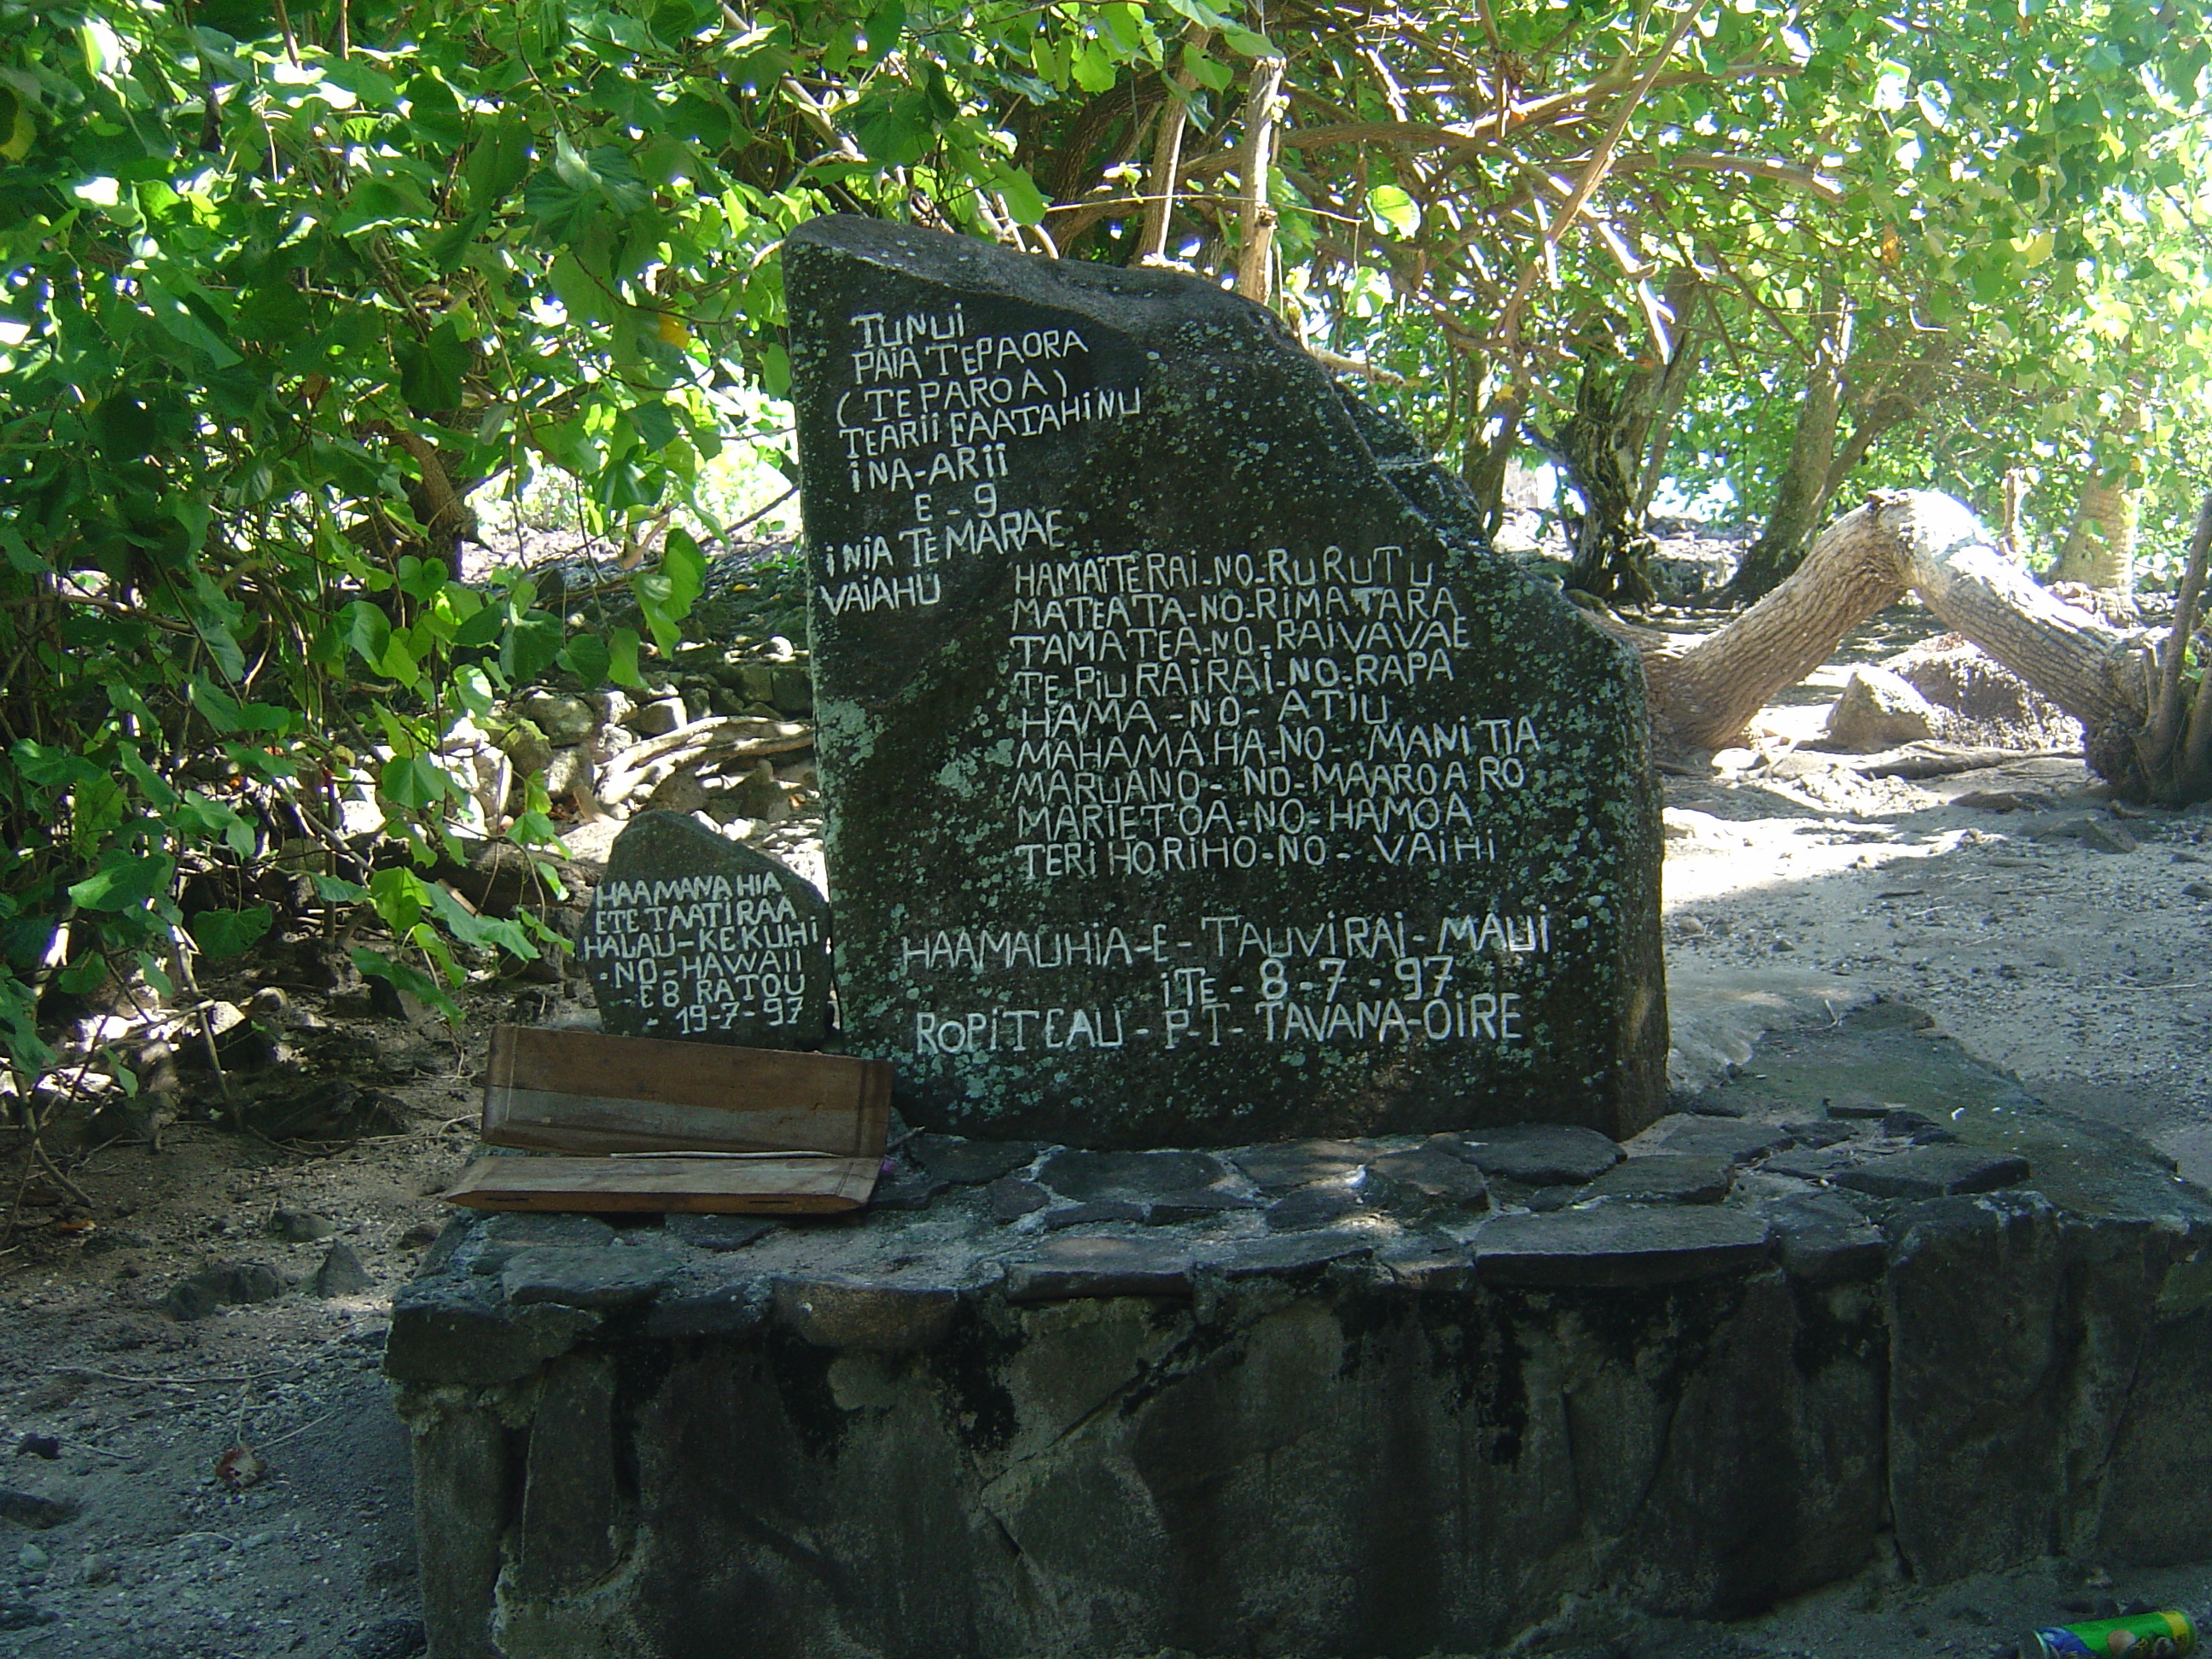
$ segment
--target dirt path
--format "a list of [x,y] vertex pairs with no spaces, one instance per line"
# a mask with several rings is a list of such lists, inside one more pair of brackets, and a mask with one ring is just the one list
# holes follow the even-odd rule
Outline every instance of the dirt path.
[[[0,1487],[63,1505],[73,1518],[44,1529],[0,1524],[0,1653],[67,1659],[245,1659],[291,1653],[400,1659],[413,1645],[414,1569],[405,1448],[374,1367],[389,1302],[444,1215],[434,1194],[466,1156],[483,1030],[498,1019],[539,1022],[564,1012],[559,990],[521,985],[479,998],[465,1041],[308,1007],[359,1037],[410,1115],[405,1133],[313,1158],[199,1125],[171,1127],[161,1150],[112,1146],[75,1172],[97,1210],[88,1230],[58,1202],[0,1258]],[[2038,1094],[2145,1135],[2212,1183],[2212,817],[2172,814],[2116,817],[2077,762],[2041,759],[1919,784],[1870,777],[1802,747],[1819,716],[1817,692],[1767,712],[1749,749],[1725,753],[1710,775],[1668,779],[1666,921],[1681,1087],[1749,1059],[1756,1029],[1880,994],[1917,1004],[1980,1057],[2019,1073]],[[1796,1654],[1832,1659],[1999,1652],[2028,1607],[2150,1601],[2212,1605],[2212,1569],[2104,1577],[2096,1563],[1925,1591],[1884,1566],[1762,1620],[1721,1631],[1576,1611],[1537,1645],[1577,1655]],[[270,1299],[179,1322],[163,1310],[174,1285],[207,1262],[260,1263],[291,1287]],[[337,1243],[366,1269],[364,1289],[323,1297],[307,1284]],[[243,1443],[267,1465],[262,1479],[234,1492],[218,1477],[218,1460]],[[806,855],[802,825],[776,830],[778,850]],[[2008,811],[1963,802],[2009,796]]]

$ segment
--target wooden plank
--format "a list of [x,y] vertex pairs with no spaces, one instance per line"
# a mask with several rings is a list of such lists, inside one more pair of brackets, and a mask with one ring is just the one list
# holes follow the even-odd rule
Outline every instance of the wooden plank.
[[462,1206],[493,1210],[792,1214],[841,1212],[857,1209],[868,1202],[880,1168],[879,1158],[714,1158],[489,1156],[471,1161],[443,1198]]
[[838,1055],[607,1035],[593,1031],[500,1026],[492,1033],[481,1134],[492,1145],[577,1153],[659,1151],[791,1151],[879,1158],[887,1136],[892,1075],[890,1062]]

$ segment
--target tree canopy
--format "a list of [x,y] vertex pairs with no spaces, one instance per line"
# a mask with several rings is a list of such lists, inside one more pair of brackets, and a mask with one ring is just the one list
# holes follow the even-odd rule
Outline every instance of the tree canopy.
[[[476,918],[428,876],[465,800],[441,755],[459,726],[548,672],[635,684],[677,641],[720,525],[701,502],[701,471],[731,447],[779,453],[759,402],[785,390],[777,243],[799,219],[836,209],[915,221],[1072,258],[1173,262],[1244,289],[1415,427],[1496,516],[1506,462],[1529,442],[1566,465],[1583,503],[1576,577],[1601,593],[1636,592],[1633,538],[1662,479],[1690,494],[1720,486],[1769,521],[1760,556],[1785,570],[1845,478],[1936,484],[1993,507],[2008,474],[2031,482],[2029,528],[2054,543],[2089,480],[2146,490],[2145,520],[2178,543],[2207,454],[2196,417],[2212,365],[2207,26],[2172,0],[2024,0],[2005,8],[1837,0],[1451,0],[1431,5],[1166,0],[723,3],[724,0],[0,2],[0,1024],[20,1078],[40,1068],[39,997],[244,948],[270,921],[238,884],[186,915],[179,876],[305,847],[328,901],[370,904],[392,937],[362,964],[435,999],[465,977],[454,944],[528,954],[551,943],[529,923]],[[455,556],[483,485],[571,477],[595,526],[655,549],[632,574],[639,629],[572,632],[524,572],[465,584]],[[413,857],[374,868],[338,831],[337,793],[364,782]],[[548,839],[542,796],[511,833]]]

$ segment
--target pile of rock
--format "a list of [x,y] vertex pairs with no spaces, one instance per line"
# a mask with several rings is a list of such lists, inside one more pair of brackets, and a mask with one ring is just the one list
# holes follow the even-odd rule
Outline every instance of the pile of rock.
[[464,721],[455,728],[445,752],[473,778],[476,815],[484,827],[507,822],[524,806],[523,788],[532,776],[539,777],[559,816],[588,820],[655,807],[702,814],[738,836],[785,821],[809,803],[814,786],[812,695],[807,652],[780,635],[762,641],[679,651],[645,690],[532,689],[496,708],[483,723]]

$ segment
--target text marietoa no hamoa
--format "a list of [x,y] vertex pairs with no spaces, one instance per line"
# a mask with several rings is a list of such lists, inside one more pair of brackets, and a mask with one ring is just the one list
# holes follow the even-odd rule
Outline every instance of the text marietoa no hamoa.
[[1626,1133],[1656,1115],[1663,1096],[1664,1001],[1657,928],[1658,818],[1635,661],[1548,588],[1425,514],[1375,458],[1387,423],[1332,381],[1264,311],[1190,278],[1042,260],[909,228],[834,217],[800,228],[785,250],[811,591],[817,719],[845,1043],[897,1062],[901,1104],[915,1121],[1093,1145],[1231,1142],[1553,1118]]

